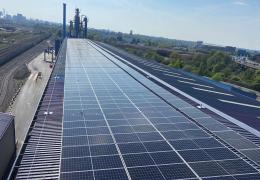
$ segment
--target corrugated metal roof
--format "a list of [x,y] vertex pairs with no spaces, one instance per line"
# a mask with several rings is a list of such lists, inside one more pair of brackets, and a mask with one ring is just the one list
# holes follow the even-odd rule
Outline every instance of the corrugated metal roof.
[[7,129],[14,118],[14,116],[4,113],[0,113],[0,140],[4,134],[6,130]]

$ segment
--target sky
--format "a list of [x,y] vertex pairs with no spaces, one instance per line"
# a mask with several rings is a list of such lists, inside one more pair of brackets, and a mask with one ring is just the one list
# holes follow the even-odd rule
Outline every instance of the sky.
[[106,29],[129,33],[132,29],[134,33],[176,39],[196,41],[201,40],[205,42],[214,44],[236,46],[236,47],[260,50],[260,0],[63,0],[65,1],[57,0],[0,0],[0,10],[4,8],[8,13],[12,14],[21,13],[27,17],[36,18],[56,22],[62,22],[62,2],[67,3],[67,21],[72,20],[75,8],[79,8],[82,14],[87,15],[89,19],[89,26],[93,28],[102,29]]

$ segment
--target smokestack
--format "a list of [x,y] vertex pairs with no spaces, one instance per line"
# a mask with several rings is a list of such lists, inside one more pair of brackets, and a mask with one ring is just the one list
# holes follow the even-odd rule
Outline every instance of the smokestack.
[[74,23],[75,27],[74,25],[75,31],[75,38],[79,38],[80,32],[80,14],[79,16],[80,13],[78,7],[75,11]]
[[67,4],[63,3],[63,39],[66,38],[66,5]]
[[88,39],[87,38],[87,32],[88,28],[87,30],[88,27],[87,26],[88,20],[86,16],[84,19],[84,38]]

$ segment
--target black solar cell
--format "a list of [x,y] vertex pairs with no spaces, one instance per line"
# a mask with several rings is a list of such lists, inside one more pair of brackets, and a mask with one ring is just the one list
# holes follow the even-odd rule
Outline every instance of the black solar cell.
[[146,167],[129,168],[128,169],[128,170],[132,179],[133,180],[161,180],[165,178],[163,176],[157,167],[153,166],[148,166]]
[[88,137],[86,136],[76,136],[74,137],[63,137],[62,144],[62,146],[71,146],[84,145],[88,145]]
[[98,127],[107,126],[106,122],[103,120],[96,120],[94,121],[86,121],[85,124],[86,122],[86,127]]
[[230,176],[215,176],[213,177],[203,178],[203,180],[236,180],[234,177]]
[[142,166],[153,165],[155,164],[153,160],[148,153],[144,153],[140,154],[131,154],[123,155],[123,157],[127,167]]
[[110,144],[108,145],[100,145],[90,146],[91,156],[96,156],[107,155],[111,155],[118,154],[118,152],[115,145],[114,144]]
[[253,149],[260,148],[257,145],[250,141],[244,138],[242,139],[228,139],[225,141],[235,148],[238,149],[242,150],[243,149]]
[[112,126],[125,126],[129,125],[128,121],[126,120],[108,120],[109,125]]
[[225,171],[222,167],[215,162],[213,161],[209,162],[204,162],[190,163],[190,165],[200,177],[215,176],[225,175],[229,175],[229,173]]
[[172,150],[172,149],[167,142],[163,141],[157,141],[155,142],[145,142],[143,143],[145,146],[148,152],[164,151],[168,151]]
[[183,163],[183,162],[177,154],[173,151],[168,151],[166,152],[158,152],[152,153],[150,154],[155,162],[157,163],[155,164],[168,164],[179,163]]
[[90,156],[89,147],[90,146],[74,146],[72,147],[63,147],[62,152],[62,158],[75,157],[79,157]]
[[233,177],[237,180],[260,180],[260,174],[258,173],[254,173],[256,174],[248,174],[235,176]]
[[184,132],[188,137],[195,138],[202,138],[209,137],[209,135],[205,132],[201,130],[185,130]]
[[73,121],[69,122],[63,122],[63,127],[66,128],[78,128],[86,126],[85,125],[84,121]]
[[63,129],[63,136],[82,136],[87,135],[86,129],[84,128],[74,128],[72,129]]
[[173,164],[171,165],[167,165],[159,166],[159,168],[162,173],[167,180],[177,179],[194,178],[196,177],[193,172],[189,169],[187,165],[183,164]]
[[198,129],[200,128],[196,125],[192,123],[177,123],[176,126],[179,130],[185,130],[194,129]]
[[94,136],[88,136],[89,142],[90,145],[105,144],[109,144],[113,143],[113,140],[111,135],[96,135]]
[[155,127],[160,131],[166,131],[177,130],[177,127],[173,124],[156,124]]
[[80,171],[92,170],[91,159],[90,157],[82,157],[78,158],[74,158],[62,159],[61,162],[61,172],[65,172]]
[[104,134],[102,135],[106,134],[110,134],[108,127],[98,127],[94,128],[87,128],[87,134],[90,135],[101,135]]
[[251,159],[252,159],[257,163],[260,165],[260,155],[259,157],[260,153],[260,149],[251,149],[247,150],[243,150],[242,153],[244,154]]
[[204,149],[204,150],[209,156],[215,160],[233,159],[235,159],[239,158],[238,156],[228,149],[226,148],[214,148],[212,149]]
[[177,117],[169,117],[167,118],[169,122],[174,123],[179,123],[190,122],[187,118],[182,115],[181,115]]
[[167,140],[175,140],[182,139],[186,139],[188,138],[184,133],[183,131],[169,131],[165,132],[162,132],[162,133]]
[[180,140],[170,141],[170,144],[177,150],[181,150],[192,149],[196,149],[200,148],[191,140],[188,140],[188,139],[186,140]]
[[149,122],[145,119],[139,118],[137,119],[135,118],[131,119],[128,119],[128,123],[131,125],[142,125],[149,124]]
[[157,131],[152,127],[154,126],[148,125],[139,125],[135,126],[132,126],[132,128],[133,128],[135,132],[152,132]]
[[161,117],[157,117],[155,118],[149,118],[149,119],[153,124],[157,124],[170,123],[170,122],[167,118]]
[[128,180],[128,178],[124,169],[113,169],[109,170],[102,170],[94,171],[95,176],[95,180]]
[[117,155],[113,155],[115,156],[104,156],[92,157],[93,168],[96,169],[104,169],[119,168],[123,168],[123,167],[120,157]]
[[119,147],[122,154],[133,153],[137,153],[146,152],[146,150],[142,143],[128,143],[126,144],[118,144]]
[[114,135],[117,142],[119,143],[134,142],[139,142],[138,136],[135,134],[116,134]]
[[116,127],[111,127],[112,132],[115,134],[119,134],[122,133],[120,134],[125,133],[133,133],[133,130],[131,126],[118,126]]
[[74,179],[81,180],[94,180],[94,176],[93,171],[86,171],[82,172],[78,172],[66,173],[61,173],[60,178],[60,180],[70,180]]
[[247,163],[241,159],[237,159],[239,160],[230,160],[220,161],[219,163],[228,173],[232,174],[236,174],[251,173],[257,173],[257,171],[251,166]]
[[179,151],[179,152],[184,159],[188,162],[206,161],[210,161],[213,159],[210,156],[205,153],[205,151],[199,149],[197,150],[189,150]]
[[205,138],[201,139],[194,139],[193,141],[201,148],[212,148],[219,147],[223,147],[223,145],[215,139],[211,138]]
[[163,140],[162,136],[157,132],[151,132],[147,133],[137,133],[137,134],[141,141],[152,141]]

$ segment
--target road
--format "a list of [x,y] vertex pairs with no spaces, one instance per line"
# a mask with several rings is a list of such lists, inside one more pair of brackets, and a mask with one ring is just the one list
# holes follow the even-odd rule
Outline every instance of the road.
[[247,60],[248,61],[239,60],[235,60],[236,63],[249,67],[258,70],[256,69],[260,69],[260,64],[259,63]]
[[[22,145],[31,123],[38,106],[39,102],[41,98],[45,87],[49,79],[51,72],[52,68],[49,68],[49,63],[43,61],[43,53],[38,56],[32,61],[28,64],[28,68],[30,69],[31,73],[31,74],[22,88],[16,99],[11,107],[9,107],[8,112],[15,116],[15,124],[16,138],[16,142],[18,142],[17,147],[17,151],[18,153],[21,146]],[[42,72],[42,77],[41,79],[37,79],[38,72]],[[50,58],[52,56],[49,56],[49,60]]]
[[103,44],[99,44],[116,54],[122,57],[126,60],[144,70],[157,77],[178,89],[212,107],[242,122],[255,129],[260,130],[260,102],[231,91],[215,86],[215,85],[195,76],[193,76],[178,70],[164,65],[151,60],[143,59],[125,52],[109,45]]

